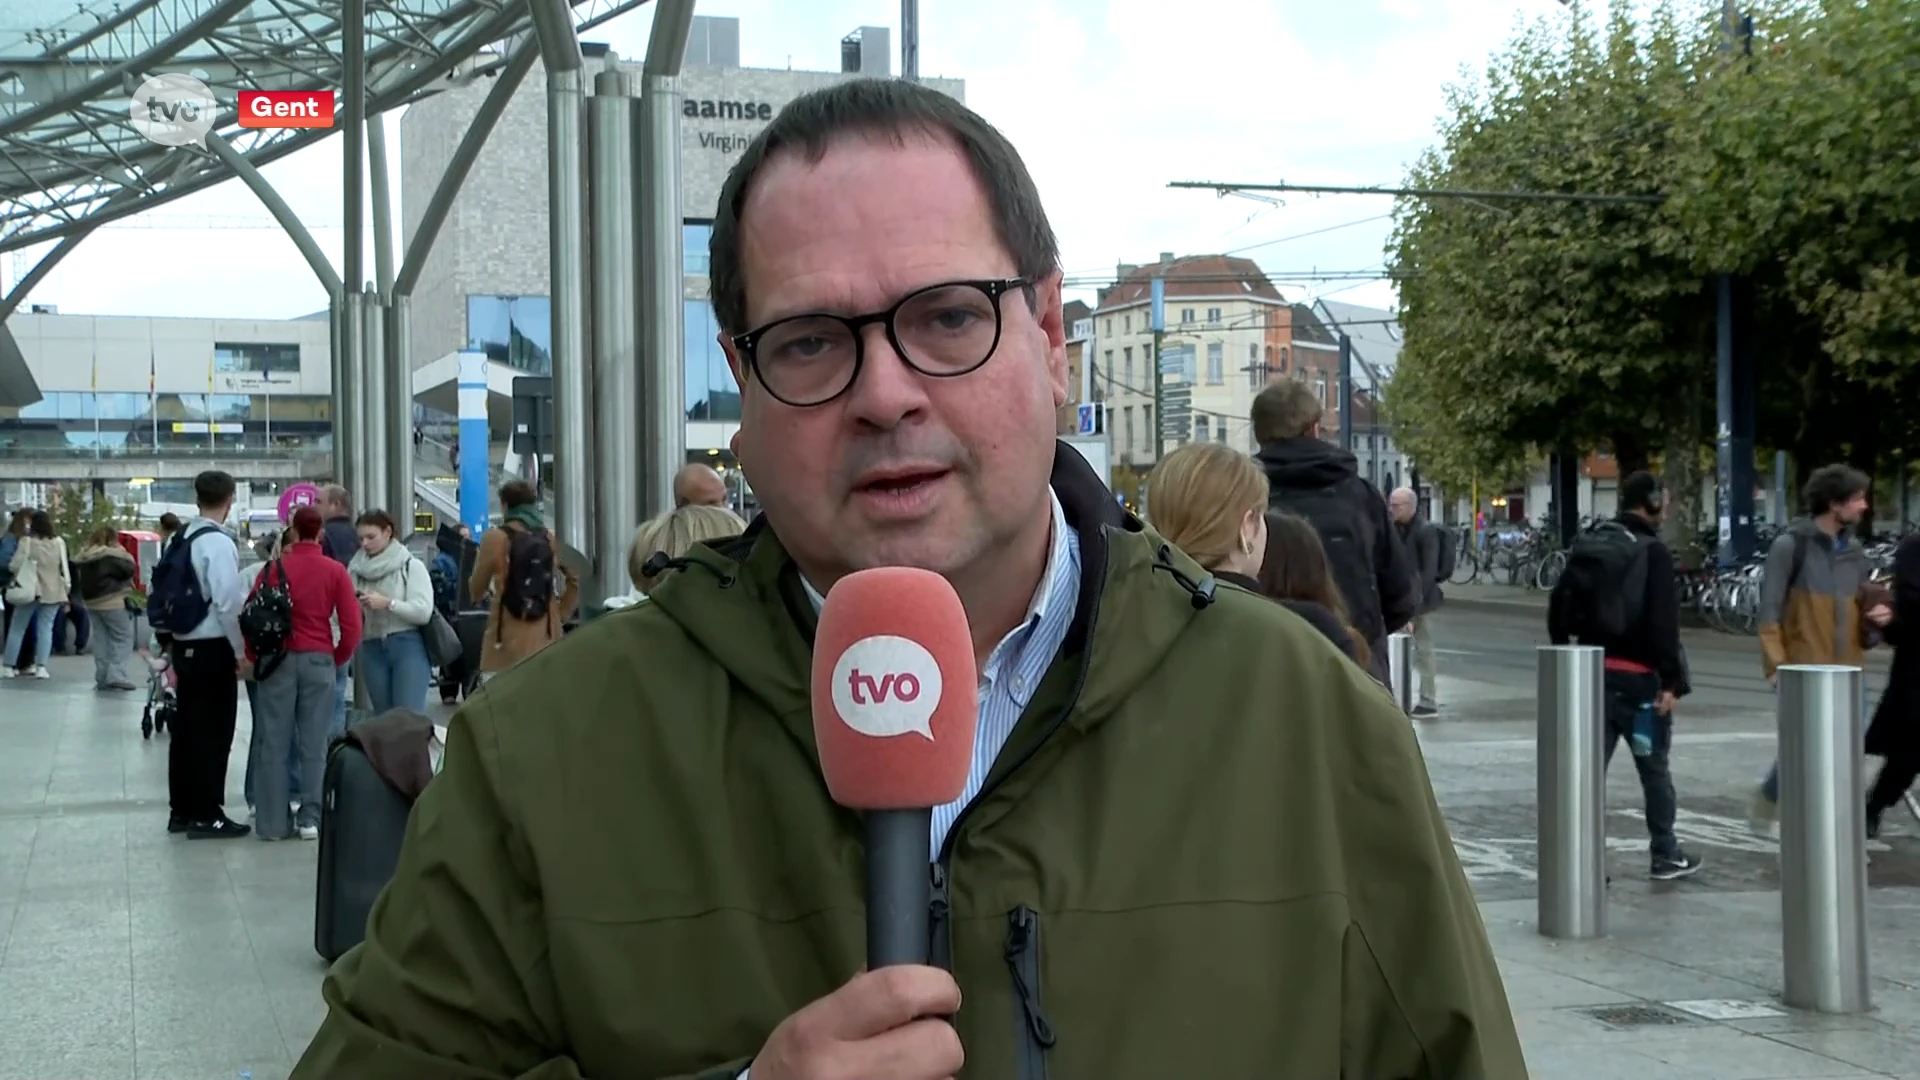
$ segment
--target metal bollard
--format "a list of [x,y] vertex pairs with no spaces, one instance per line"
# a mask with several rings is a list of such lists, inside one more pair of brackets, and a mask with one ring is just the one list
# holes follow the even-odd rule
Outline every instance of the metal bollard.
[[1778,668],[1779,807],[1781,832],[1780,863],[1785,1004],[1826,1013],[1864,1013],[1871,1008],[1866,928],[1865,815],[1863,773],[1863,672],[1853,666],[1789,665]]
[[1410,714],[1414,705],[1413,666],[1412,662],[1413,646],[1413,635],[1406,633],[1394,633],[1388,637],[1388,654],[1390,685],[1394,698],[1404,712]]
[[1537,844],[1539,933],[1553,938],[1582,940],[1606,934],[1603,649],[1592,646],[1543,646],[1538,649]]

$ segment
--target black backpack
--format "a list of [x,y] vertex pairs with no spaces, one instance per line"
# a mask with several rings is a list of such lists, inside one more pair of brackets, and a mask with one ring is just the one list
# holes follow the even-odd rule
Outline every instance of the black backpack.
[[1457,568],[1457,548],[1458,538],[1451,528],[1441,528],[1429,525],[1437,535],[1438,552],[1437,563],[1437,581],[1448,582]]
[[208,525],[183,536],[177,536],[165,545],[153,573],[146,606],[146,615],[149,626],[159,634],[178,635],[192,631],[205,621],[211,609],[211,603],[192,564],[191,549],[197,541],[210,534],[225,539],[225,534],[216,526]]
[[1562,591],[1569,635],[1585,644],[1603,644],[1624,638],[1639,626],[1643,612],[1648,572],[1647,554],[1652,542],[1617,522],[1606,522],[1580,535],[1568,551],[1567,565],[1555,587]]
[[508,527],[506,571],[500,598],[503,614],[522,621],[534,621],[546,618],[556,596],[556,571],[554,550],[548,531]]
[[1373,545],[1376,537],[1365,517],[1364,504],[1342,482],[1319,488],[1275,488],[1270,495],[1270,507],[1293,513],[1311,523],[1320,537],[1335,582],[1348,609],[1348,616],[1364,638],[1373,639],[1381,628],[1382,617]]
[[267,678],[285,657],[291,636],[293,606],[282,560],[276,559],[263,569],[258,587],[242,608],[238,620],[242,636],[256,657],[254,678],[256,682]]

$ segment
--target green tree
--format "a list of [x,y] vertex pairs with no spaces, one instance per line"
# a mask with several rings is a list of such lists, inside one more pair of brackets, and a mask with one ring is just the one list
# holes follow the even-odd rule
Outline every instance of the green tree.
[[93,494],[85,484],[66,484],[56,488],[48,502],[48,511],[56,533],[64,539],[70,552],[77,553],[96,529],[108,527],[119,529],[131,528],[138,523],[137,509],[130,504],[121,507],[105,496]]
[[1920,66],[1920,25],[1910,0],[1761,0],[1751,49],[1726,47],[1718,0],[1693,0],[1684,18],[1664,3],[1638,23],[1618,4],[1601,32],[1577,4],[1568,17],[1535,22],[1493,57],[1483,78],[1453,90],[1437,146],[1412,168],[1409,187],[1667,195],[1660,207],[1417,199],[1403,201],[1388,254],[1400,278],[1406,345],[1388,400],[1400,437],[1426,472],[1459,484],[1469,473],[1561,448],[1611,447],[1625,469],[1660,460],[1683,497],[1693,489],[1683,478],[1711,444],[1714,391],[1715,274],[1736,273],[1752,290],[1760,443],[1791,449],[1800,471],[1839,458],[1872,470],[1920,450],[1920,426],[1909,403],[1920,400],[1920,261],[1909,254],[1920,239]]
[[[1389,256],[1400,275],[1405,344],[1389,396],[1392,416],[1422,470],[1458,485],[1470,471],[1494,470],[1557,448],[1583,452],[1607,444],[1627,469],[1643,466],[1676,428],[1699,431],[1711,399],[1697,387],[1711,330],[1711,306],[1683,234],[1662,207],[1643,204],[1420,198],[1402,201]],[[1601,29],[1577,6],[1564,21],[1537,21],[1494,58],[1480,82],[1453,90],[1440,144],[1415,165],[1408,186],[1490,191],[1562,191],[1633,195],[1656,195],[1672,184],[1678,167],[1665,118],[1687,88],[1689,63],[1702,47],[1663,7],[1642,26],[1619,4]]]

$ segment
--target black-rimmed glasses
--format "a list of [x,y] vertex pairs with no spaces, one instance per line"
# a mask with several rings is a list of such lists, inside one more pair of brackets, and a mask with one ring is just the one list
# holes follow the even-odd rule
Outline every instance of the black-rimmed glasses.
[[855,316],[809,314],[787,317],[731,339],[754,375],[775,399],[796,408],[823,404],[837,398],[852,386],[864,361],[864,327],[883,323],[890,344],[909,367],[925,376],[945,378],[968,374],[985,364],[997,348],[1003,327],[1000,299],[1009,291],[1031,285],[1026,278],[951,282],[933,285],[913,292],[885,311]]

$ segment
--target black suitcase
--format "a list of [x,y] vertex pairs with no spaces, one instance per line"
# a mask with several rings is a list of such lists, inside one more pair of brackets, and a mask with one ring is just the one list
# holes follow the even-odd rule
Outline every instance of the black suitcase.
[[360,745],[349,740],[338,740],[329,751],[324,777],[316,891],[315,950],[330,964],[363,940],[372,905],[395,872],[411,809],[411,802],[376,773]]

